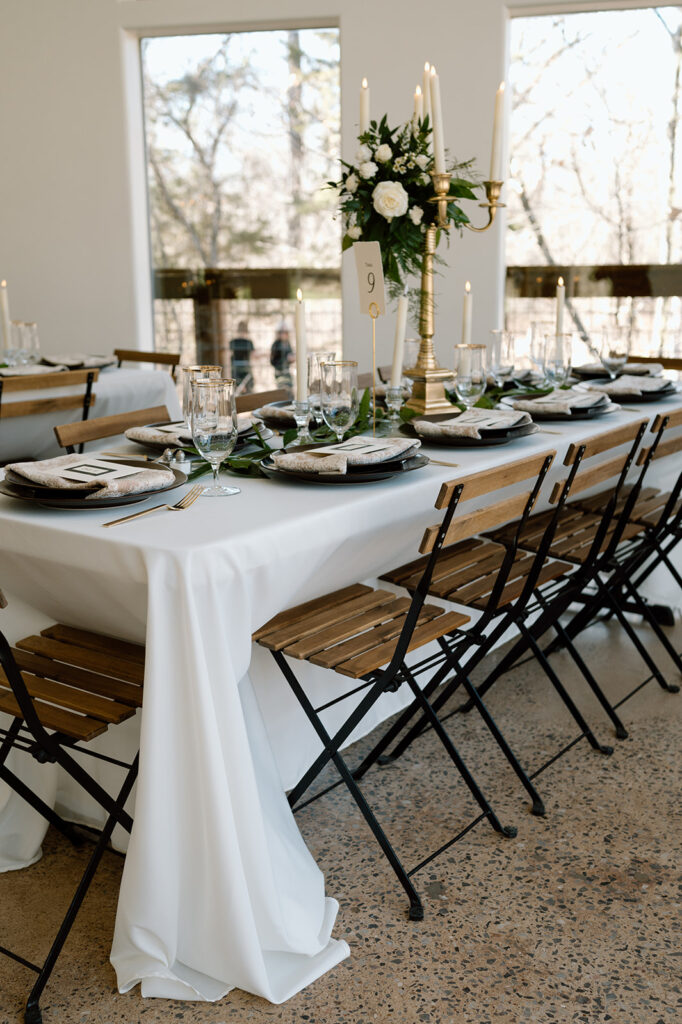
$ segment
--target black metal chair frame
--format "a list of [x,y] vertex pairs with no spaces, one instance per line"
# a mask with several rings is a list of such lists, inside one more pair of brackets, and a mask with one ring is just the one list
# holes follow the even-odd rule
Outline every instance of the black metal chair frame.
[[[41,763],[57,763],[106,811],[108,816],[57,934],[43,963],[38,965],[0,944],[0,952],[36,973],[38,977],[28,997],[25,1013],[25,1024],[41,1024],[42,1018],[39,1001],[86,895],[98,865],[110,841],[117,823],[130,833],[132,828],[132,818],[124,809],[137,776],[139,755],[130,764],[99,753],[80,745],[72,738],[59,733],[49,733],[42,725],[5,636],[0,631],[0,664],[7,677],[24,719],[15,718],[8,728],[0,728],[0,779],[76,846],[81,846],[84,840],[75,830],[8,768],[6,763],[11,750],[20,750],[29,754]],[[126,775],[117,796],[113,797],[89,775],[87,771],[67,752],[67,747],[126,769]]]
[[[316,708],[311,703],[283,653],[278,650],[271,653],[325,748],[288,795],[290,805],[296,811],[328,792],[332,785],[302,804],[302,797],[331,760],[365,819],[407,895],[410,903],[409,917],[413,920],[423,920],[424,912],[420,898],[411,881],[411,877],[460,839],[473,827],[473,822],[410,870],[405,869],[357,784],[357,780],[377,761],[384,746],[380,745],[356,770],[350,770],[339,750],[384,692],[397,689],[403,682],[409,686],[413,697],[410,707],[422,712],[425,719],[435,732],[481,810],[481,814],[474,822],[487,819],[495,831],[507,837],[516,836],[517,828],[502,825],[429,702],[428,695],[438,687],[452,667],[448,656],[424,689],[420,688],[414,673],[405,661],[409,644],[426,597],[437,560],[465,485],[460,483],[454,490],[439,527],[435,541],[420,581],[411,593],[411,602],[391,660],[385,669],[371,672],[362,677],[362,684],[343,696]],[[531,796],[535,813],[545,813],[542,801],[483,703],[476,703],[486,725]],[[319,715],[329,707],[364,690],[368,691],[340,728],[331,737]],[[526,521],[538,496],[543,481],[554,457],[553,453],[547,456],[536,479],[522,516],[522,522]],[[494,588],[495,598],[499,599],[514,562],[514,551],[506,551]],[[464,684],[469,691],[469,679],[463,679]]]

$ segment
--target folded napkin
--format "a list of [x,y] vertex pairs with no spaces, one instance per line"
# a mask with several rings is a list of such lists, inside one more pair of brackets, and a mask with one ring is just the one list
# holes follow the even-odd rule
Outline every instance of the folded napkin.
[[0,367],[0,375],[5,377],[20,376],[27,376],[39,374],[54,373],[60,371],[64,371],[69,368],[65,365],[57,363],[53,365],[26,364],[4,367]]
[[671,382],[663,378],[623,374],[614,381],[602,382],[593,381],[582,385],[586,388],[604,393],[611,396],[626,395],[634,395],[659,392],[670,390]]
[[260,410],[260,414],[263,419],[268,419],[283,426],[295,426],[295,420],[293,412],[293,404],[282,406],[272,404],[270,405],[264,405]]
[[[661,374],[663,370],[662,364],[656,363],[649,363],[627,362],[623,368],[622,373],[627,374],[657,376]],[[591,363],[575,368],[575,372],[585,376],[590,375],[607,378],[609,373],[601,363]]]
[[[85,492],[86,499],[137,493],[144,491],[154,491],[174,482],[175,476],[171,470],[142,467],[132,475],[106,480],[92,479],[86,483],[69,479],[63,476],[63,470],[73,469],[93,461],[97,456],[73,454],[40,461],[9,464],[5,468],[30,482],[55,489]],[[112,468],[121,468],[121,463],[111,462]],[[97,462],[110,461],[100,457]]]
[[381,440],[356,436],[339,444],[298,452],[294,451],[274,453],[272,458],[277,468],[304,472],[345,474],[349,468],[366,465],[373,465],[396,460],[420,447],[420,442],[413,439],[400,440],[396,439]]
[[50,355],[46,355],[42,357],[42,362],[52,367],[59,364],[62,368],[75,369],[87,369],[104,368],[117,365],[118,361],[115,356],[93,355],[81,353],[66,353],[68,354]]
[[463,437],[481,439],[480,429],[509,429],[531,423],[531,419],[527,412],[517,412],[497,410],[472,409],[457,416],[439,422],[419,418],[411,420],[411,424],[420,437],[441,439],[450,437],[455,438]]
[[193,444],[193,439],[191,433],[182,422],[173,424],[169,423],[165,426],[178,428],[173,430],[162,430],[154,426],[141,426],[129,428],[125,431],[125,438],[142,443],[155,445],[159,444],[169,447],[180,447]]
[[584,391],[566,390],[557,389],[546,395],[533,399],[515,399],[512,404],[514,409],[531,413],[555,413],[570,414],[573,409],[584,409],[610,405],[607,394],[589,394]]

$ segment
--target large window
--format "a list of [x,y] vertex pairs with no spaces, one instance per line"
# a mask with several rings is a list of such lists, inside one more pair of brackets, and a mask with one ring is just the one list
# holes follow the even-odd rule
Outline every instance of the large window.
[[149,38],[141,40],[151,239],[155,293],[155,335],[157,350],[180,351],[184,362],[220,362],[237,376],[243,389],[265,387],[288,381],[286,357],[273,367],[270,356],[274,341],[284,342],[293,331],[293,309],[298,286],[305,292],[309,319],[308,336],[315,348],[341,348],[340,227],[333,217],[335,195],[324,184],[337,176],[340,140],[339,45],[337,29],[289,30]]
[[566,279],[574,328],[583,331],[602,326],[614,317],[630,328],[638,351],[665,354],[679,353],[682,282],[682,138],[680,132],[680,103],[682,59],[682,10],[679,6],[513,19],[510,77],[512,86],[511,163],[508,203],[506,316],[509,327],[523,330],[531,319],[549,319],[558,276]]

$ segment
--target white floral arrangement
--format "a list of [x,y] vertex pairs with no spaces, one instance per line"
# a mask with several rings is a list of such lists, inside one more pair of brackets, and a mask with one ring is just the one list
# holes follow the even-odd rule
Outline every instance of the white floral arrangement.
[[[437,220],[437,204],[429,201],[435,195],[432,180],[433,159],[430,149],[431,129],[428,118],[390,129],[385,115],[380,122],[372,121],[368,130],[359,136],[355,163],[341,162],[344,170],[340,181],[328,183],[340,191],[340,204],[344,225],[343,250],[348,249],[356,241],[379,241],[381,248],[384,273],[392,297],[404,290],[406,277],[420,272],[423,247],[423,236],[427,226]],[[456,200],[475,198],[477,183],[461,176],[472,171],[472,161],[454,164],[449,170],[452,174],[448,200],[448,215],[451,223],[459,228],[469,220]]]

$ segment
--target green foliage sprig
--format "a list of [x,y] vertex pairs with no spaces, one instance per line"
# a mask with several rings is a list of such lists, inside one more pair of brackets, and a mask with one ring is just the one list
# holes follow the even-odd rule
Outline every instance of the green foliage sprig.
[[[429,201],[433,196],[433,186],[430,173],[433,169],[433,159],[430,149],[431,126],[428,115],[422,120],[391,128],[385,115],[379,122],[371,121],[369,129],[358,137],[359,149],[354,163],[342,162],[344,171],[339,181],[327,183],[339,190],[344,229],[342,248],[346,250],[356,241],[378,241],[381,247],[384,273],[390,294],[393,298],[404,290],[406,277],[420,273],[425,229],[437,220],[437,204]],[[450,184],[447,210],[450,223],[459,229],[470,220],[458,202],[462,199],[476,200],[475,190],[481,185],[472,178],[473,160],[460,163],[454,163],[449,169],[453,176]],[[381,203],[376,196],[376,188],[386,181],[401,186],[407,200],[406,210],[392,217],[380,212]],[[396,194],[401,199],[401,191],[397,188]]]
[[[343,440],[366,432],[373,428],[372,405],[371,389],[365,389],[359,403],[358,416],[354,424],[343,434]],[[311,431],[311,436],[316,443],[335,443],[337,439],[335,433],[324,424]],[[296,427],[284,432],[283,439],[283,444],[285,448],[294,442],[297,436]],[[376,410],[376,424],[387,418],[386,410],[378,406]]]

